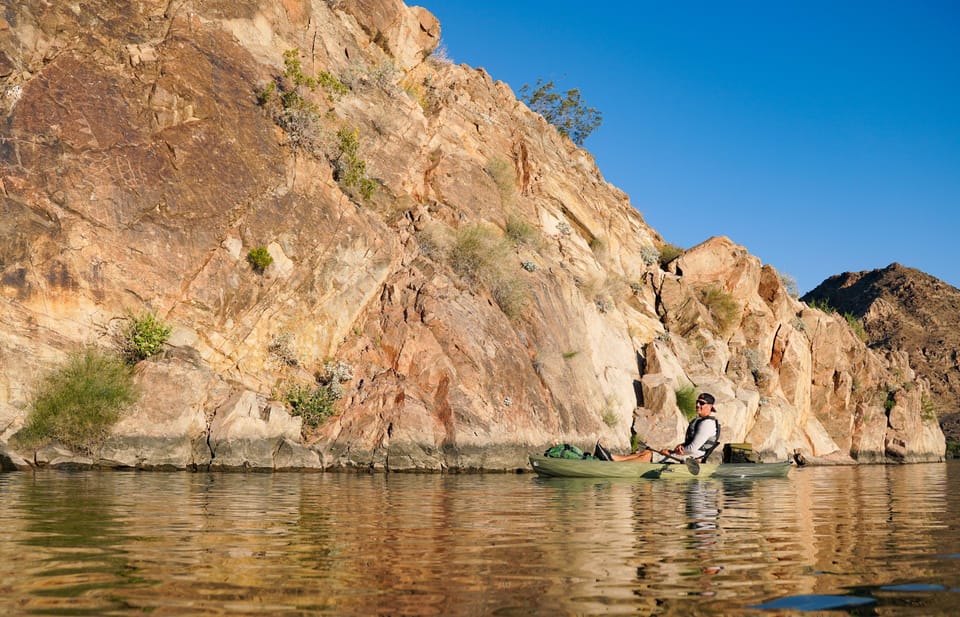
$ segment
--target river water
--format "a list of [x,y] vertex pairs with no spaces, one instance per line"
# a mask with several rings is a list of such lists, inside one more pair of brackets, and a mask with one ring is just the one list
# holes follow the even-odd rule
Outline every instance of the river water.
[[0,615],[328,615],[332,616],[793,615],[956,615],[960,610],[960,463],[794,469],[789,478],[746,481],[676,480],[602,481],[540,479],[532,475],[248,474],[38,471],[0,474]]

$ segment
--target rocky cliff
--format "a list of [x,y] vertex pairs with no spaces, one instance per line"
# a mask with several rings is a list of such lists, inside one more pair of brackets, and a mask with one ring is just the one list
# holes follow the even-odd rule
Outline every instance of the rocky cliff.
[[[61,3],[7,2],[0,26],[2,209],[0,221],[0,437],[6,443],[22,427],[38,377],[81,345],[110,346],[129,315],[151,310],[174,328],[166,352],[135,367],[142,396],[98,448],[78,454],[53,444],[30,452],[4,447],[7,466],[92,464],[147,468],[367,468],[397,470],[513,469],[526,467],[526,454],[560,441],[625,449],[633,432],[650,444],[675,443],[685,424],[675,392],[691,387],[715,394],[725,442],[748,442],[768,460],[802,452],[807,458],[842,462],[940,460],[945,447],[941,428],[920,408],[926,385],[915,378],[906,353],[870,351],[841,317],[810,308],[788,295],[776,271],[725,237],[710,238],[663,267],[657,259],[662,240],[643,220],[624,193],[605,181],[589,155],[520,103],[507,85],[478,70],[433,56],[441,27],[428,11],[393,0],[158,1]],[[333,360],[348,368],[334,416],[312,429],[293,416],[281,393],[291,384],[309,384]],[[244,258],[256,247],[265,247],[273,262],[261,273]],[[890,388],[907,380],[917,388]]]
[[936,411],[948,439],[960,442],[960,336],[955,325],[960,322],[960,290],[921,271],[894,263],[883,269],[853,273],[849,272],[831,277],[804,296],[805,302],[824,302],[840,313],[849,313],[862,321],[868,344],[873,348],[884,351],[903,350],[908,354],[910,364],[929,385],[929,395],[926,401],[927,408]]

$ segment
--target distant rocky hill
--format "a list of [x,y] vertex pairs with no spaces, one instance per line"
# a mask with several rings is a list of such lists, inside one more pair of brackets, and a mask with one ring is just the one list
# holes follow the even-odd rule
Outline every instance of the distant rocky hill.
[[894,263],[883,269],[853,273],[849,272],[830,277],[802,298],[806,302],[825,302],[841,313],[851,313],[862,320],[869,344],[873,349],[894,350],[907,350],[910,364],[929,384],[931,403],[937,411],[948,439],[960,441],[960,320],[960,290],[921,271]]

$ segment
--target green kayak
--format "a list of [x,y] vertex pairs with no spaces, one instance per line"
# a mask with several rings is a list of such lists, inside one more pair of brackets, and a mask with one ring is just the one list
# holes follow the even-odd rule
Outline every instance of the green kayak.
[[683,464],[628,462],[611,462],[594,459],[565,459],[533,455],[528,458],[534,470],[540,477],[599,478],[645,478],[649,479],[668,478],[741,478],[786,477],[792,466],[792,462],[758,463],[706,463],[699,465],[699,473],[694,475],[689,467]]

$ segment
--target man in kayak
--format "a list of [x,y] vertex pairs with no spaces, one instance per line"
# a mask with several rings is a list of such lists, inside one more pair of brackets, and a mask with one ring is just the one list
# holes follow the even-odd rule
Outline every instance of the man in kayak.
[[625,455],[618,455],[610,453],[597,442],[595,457],[618,462],[626,461],[643,462],[676,462],[690,457],[699,462],[719,445],[720,425],[715,415],[714,398],[710,393],[700,393],[696,401],[696,411],[697,415],[688,426],[685,437],[684,442],[672,449],[663,449],[657,452],[660,456],[654,461],[655,450],[647,449]]

